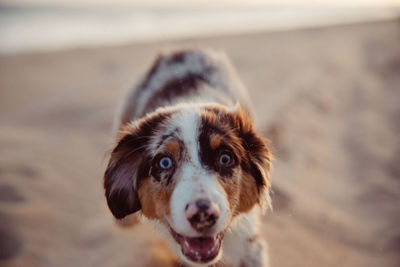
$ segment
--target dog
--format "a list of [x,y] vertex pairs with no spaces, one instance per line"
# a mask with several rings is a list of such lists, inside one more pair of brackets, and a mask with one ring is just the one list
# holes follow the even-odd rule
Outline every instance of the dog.
[[264,139],[255,132],[251,116],[251,105],[245,88],[227,56],[221,52],[202,50],[178,50],[159,55],[149,70],[129,92],[124,101],[115,126],[118,130],[117,140],[104,175],[104,188],[108,206],[115,218],[120,219],[135,213],[142,214],[145,219],[153,223],[164,236],[173,251],[177,254],[182,266],[253,266],[268,266],[268,255],[265,242],[259,235],[260,214],[271,205],[270,194],[270,171],[272,154]]

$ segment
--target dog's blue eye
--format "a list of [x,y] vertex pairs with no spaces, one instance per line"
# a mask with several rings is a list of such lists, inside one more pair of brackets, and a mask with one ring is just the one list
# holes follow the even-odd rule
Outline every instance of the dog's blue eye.
[[164,157],[160,159],[159,164],[162,169],[166,170],[171,168],[172,166],[172,159],[168,157]]
[[222,153],[219,159],[220,166],[221,165],[227,167],[230,165],[231,161],[231,156],[225,153],[223,155]]

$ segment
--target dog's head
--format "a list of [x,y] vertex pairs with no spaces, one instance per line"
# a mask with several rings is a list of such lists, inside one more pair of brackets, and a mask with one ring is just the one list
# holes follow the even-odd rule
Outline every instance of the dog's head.
[[270,180],[269,175],[271,154],[261,138],[254,131],[250,117],[238,107],[230,110],[218,105],[191,106],[187,105],[171,109],[160,109],[128,126],[121,131],[118,143],[112,153],[104,178],[105,193],[109,207],[114,216],[119,219],[140,210],[144,216],[159,223],[161,230],[166,233],[180,257],[184,261],[191,264],[214,264],[221,255],[221,245],[225,232],[234,218],[243,212],[249,211],[256,204],[269,205],[269,194]]

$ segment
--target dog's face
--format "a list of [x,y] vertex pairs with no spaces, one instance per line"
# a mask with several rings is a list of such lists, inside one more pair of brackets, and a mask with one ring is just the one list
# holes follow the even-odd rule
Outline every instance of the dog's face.
[[255,134],[250,118],[239,108],[230,111],[221,106],[186,106],[170,109],[161,109],[126,127],[121,131],[119,141],[112,153],[104,178],[105,193],[109,207],[116,218],[121,218],[140,210],[144,216],[151,220],[159,222],[161,230],[166,233],[183,262],[191,264],[214,264],[221,255],[221,244],[225,233],[234,217],[249,210],[256,204],[269,204],[269,185],[270,153],[261,138]]

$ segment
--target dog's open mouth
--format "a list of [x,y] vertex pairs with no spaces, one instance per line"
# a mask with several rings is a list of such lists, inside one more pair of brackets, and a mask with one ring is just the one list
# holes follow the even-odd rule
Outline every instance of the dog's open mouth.
[[190,237],[186,237],[181,235],[177,233],[171,228],[170,229],[171,233],[175,240],[180,244],[182,253],[189,259],[195,262],[202,263],[206,263],[213,260],[218,256],[221,246],[222,240],[224,235],[222,232],[214,236]]

